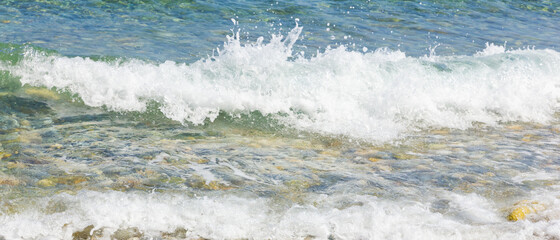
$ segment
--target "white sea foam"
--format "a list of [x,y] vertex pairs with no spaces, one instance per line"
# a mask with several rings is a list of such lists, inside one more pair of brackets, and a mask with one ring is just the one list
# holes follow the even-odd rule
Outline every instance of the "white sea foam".
[[216,56],[189,64],[182,64],[169,61],[157,64],[132,59],[117,63],[97,61],[81,57],[52,56],[33,50],[27,51],[23,60],[14,66],[0,63],[0,68],[20,77],[22,83],[37,86],[56,87],[77,93],[88,106],[102,106],[119,111],[144,111],[149,100],[161,102],[161,111],[169,118],[191,124],[201,124],[205,119],[214,120],[221,110],[234,115],[256,111],[276,117],[293,128],[327,134],[345,135],[354,138],[375,141],[385,141],[395,139],[417,129],[446,127],[460,129],[471,128],[473,121],[492,125],[504,121],[529,121],[542,123],[550,120],[557,109],[560,92],[560,53],[553,50],[507,50],[501,46],[489,45],[481,52],[472,56],[451,56],[407,57],[404,52],[381,49],[371,52],[350,51],[341,46],[310,57],[293,56],[292,49],[302,29],[296,26],[286,37],[273,36],[269,43],[263,43],[263,37],[253,44],[243,45],[237,37],[230,37]]
[[[82,191],[75,195],[61,194],[37,200],[35,205],[15,215],[0,215],[0,232],[6,239],[70,239],[73,232],[80,231],[90,225],[94,225],[94,230],[102,229],[106,239],[118,229],[136,228],[147,237],[158,237],[163,232],[172,232],[179,227],[188,230],[187,237],[202,237],[214,239],[302,239],[310,235],[324,240],[331,236],[338,239],[544,239],[557,236],[560,223],[558,218],[543,219],[536,221],[507,222],[505,218],[489,219],[485,214],[495,215],[497,210],[488,204],[479,205],[467,202],[473,199],[479,199],[474,202],[487,202],[476,196],[458,196],[453,199],[451,205],[464,205],[456,211],[463,211],[467,215],[478,215],[484,221],[472,221],[454,218],[435,212],[431,212],[426,205],[418,202],[380,200],[374,197],[354,195],[351,200],[357,204],[341,208],[340,202],[349,198],[342,196],[317,196],[315,205],[295,205],[286,209],[276,209],[268,200],[260,198],[249,199],[231,196],[192,198],[181,194],[104,192]],[[65,206],[57,212],[45,211],[47,205],[55,203]],[[553,198],[548,211],[558,211],[558,199]]]
[[512,178],[513,181],[517,183],[521,183],[525,181],[558,181],[560,180],[560,176],[556,173],[552,173],[541,170],[539,171],[522,173]]

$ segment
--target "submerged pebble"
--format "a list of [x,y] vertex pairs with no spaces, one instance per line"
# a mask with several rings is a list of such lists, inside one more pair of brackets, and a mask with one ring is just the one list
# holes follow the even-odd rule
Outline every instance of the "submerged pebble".
[[11,176],[4,176],[0,175],[0,186],[16,186],[24,184],[25,183],[15,177]]
[[524,200],[514,204],[513,208],[507,218],[510,221],[517,221],[526,219],[528,215],[537,213],[545,209],[545,206],[537,201],[534,201]]
[[57,184],[53,181],[49,179],[42,179],[37,182],[37,184],[38,186],[43,187],[52,187],[56,185]]

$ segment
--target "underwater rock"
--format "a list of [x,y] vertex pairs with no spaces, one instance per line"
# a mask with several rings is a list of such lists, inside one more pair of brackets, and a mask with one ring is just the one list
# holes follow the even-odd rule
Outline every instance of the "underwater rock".
[[21,131],[17,140],[21,143],[29,143],[38,144],[42,143],[42,139],[41,135],[37,132],[33,131]]
[[0,185],[11,186],[15,186],[23,184],[23,182],[16,178],[12,176],[0,176]]
[[15,203],[8,201],[4,201],[0,203],[0,212],[3,214],[11,215],[16,214],[21,212],[22,208],[22,206],[16,203]]
[[11,157],[12,155],[13,154],[2,152],[0,152],[0,160]]
[[205,164],[209,162],[209,160],[207,159],[200,159],[196,161],[198,164]]
[[102,236],[103,238],[103,231],[104,230],[100,229],[93,231],[94,227],[94,225],[90,225],[86,227],[81,231],[74,232],[72,235],[72,239],[75,240],[91,240],[100,239]]
[[60,98],[56,92],[49,89],[43,88],[28,88],[24,90],[25,93],[34,97],[43,98],[41,99],[57,100]]
[[196,181],[198,182],[191,183],[190,186],[194,188],[204,189],[211,190],[226,190],[233,189],[233,187],[226,185],[217,181],[211,181],[207,183],[203,181]]
[[114,190],[118,190],[123,191],[127,189],[134,188],[138,188],[142,186],[143,185],[141,179],[136,178],[134,177],[127,176],[123,177],[119,177],[113,187]]
[[143,234],[137,229],[139,228],[129,228],[125,229],[120,229],[116,231],[111,235],[111,239],[114,240],[126,240],[139,239],[143,237]]
[[304,180],[295,179],[293,180],[292,180],[284,182],[284,185],[290,189],[292,190],[299,191],[305,190],[313,186],[316,186],[321,184],[319,183],[314,181],[310,181]]
[[180,177],[173,176],[168,178],[167,178],[161,181],[169,184],[171,184],[178,185],[183,184],[187,181],[186,180]]
[[0,112],[9,113],[7,114],[16,113],[21,113],[29,115],[44,114],[48,114],[52,112],[52,109],[46,103],[27,98],[18,97],[11,95],[0,96]]
[[167,240],[176,239],[184,239],[187,237],[186,234],[188,231],[185,229],[181,227],[180,227],[175,230],[175,231],[170,233],[166,232],[164,232],[161,234],[162,238]]
[[44,187],[52,187],[56,185],[56,183],[51,180],[47,179],[42,179],[37,182],[37,186]]
[[91,234],[91,229],[92,231],[94,227],[93,225],[89,225],[81,231],[76,232],[72,233],[72,239],[75,240],[89,240],[91,237],[90,232]]
[[220,182],[216,180],[208,181],[206,181],[203,177],[196,175],[194,175],[192,179],[189,179],[188,185],[193,188],[203,189],[212,190],[229,190],[235,188],[234,186],[230,186]]
[[88,181],[88,179],[86,177],[82,176],[65,176],[67,177],[56,178],[53,180],[57,183],[60,184],[71,185],[75,185],[84,182]]
[[533,211],[530,207],[526,206],[521,206],[516,208],[508,215],[507,219],[511,221],[516,221],[525,219],[526,215],[532,213]]
[[86,177],[82,176],[64,176],[60,177],[51,177],[39,180],[37,183],[38,186],[45,187],[51,187],[56,185],[57,184],[72,185],[76,185],[89,180]]
[[510,221],[516,221],[523,220],[530,214],[536,213],[545,209],[545,206],[536,201],[532,201],[524,200],[515,204],[513,209],[509,215],[508,214],[507,219]]
[[21,169],[26,168],[26,164],[19,162],[10,162],[5,166],[9,169]]

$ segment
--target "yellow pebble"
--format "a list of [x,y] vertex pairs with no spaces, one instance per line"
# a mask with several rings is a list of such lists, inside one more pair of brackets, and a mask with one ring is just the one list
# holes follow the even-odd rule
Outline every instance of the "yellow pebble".
[[510,221],[517,221],[525,219],[528,214],[536,213],[537,212],[545,209],[545,207],[541,204],[536,201],[531,202],[526,200],[518,202],[514,205],[515,207],[512,211],[506,218]]
[[371,162],[377,162],[381,160],[378,158],[371,157],[367,159]]
[[516,208],[507,216],[508,220],[512,221],[516,221],[525,219],[526,215],[532,213],[532,209],[527,206],[522,206],[517,208]]
[[41,187],[52,187],[56,185],[57,184],[52,181],[48,179],[42,179],[37,182],[37,185]]
[[6,24],[12,22],[9,20],[1,20],[3,21],[1,22]]

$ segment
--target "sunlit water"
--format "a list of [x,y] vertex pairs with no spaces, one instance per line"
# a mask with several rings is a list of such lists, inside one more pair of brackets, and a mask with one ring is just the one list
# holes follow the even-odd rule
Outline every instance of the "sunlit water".
[[292,239],[560,239],[560,118],[558,111],[560,95],[559,4],[554,1],[403,2],[399,1],[231,1],[209,2],[185,1],[0,1],[0,239]]

